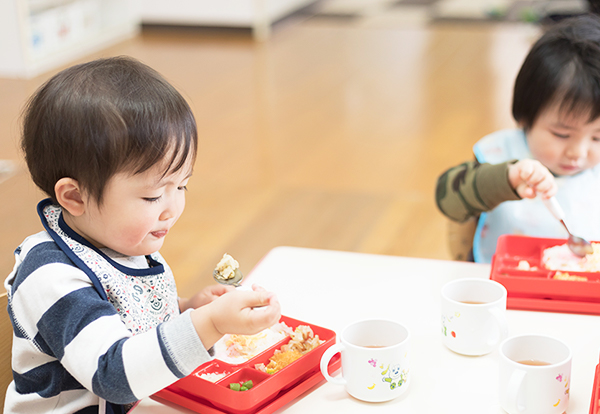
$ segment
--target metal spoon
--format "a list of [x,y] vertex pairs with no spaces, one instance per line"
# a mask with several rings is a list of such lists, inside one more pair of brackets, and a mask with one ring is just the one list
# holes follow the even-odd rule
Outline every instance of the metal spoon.
[[213,277],[218,283],[227,285],[231,285],[235,287],[239,287],[243,276],[239,269],[239,263],[229,254],[225,253],[215,268],[213,272]]
[[584,257],[588,254],[592,254],[594,251],[592,245],[586,240],[580,237],[574,236],[569,230],[564,222],[565,214],[555,197],[551,197],[550,199],[543,199],[545,205],[556,219],[559,220],[566,230],[569,236],[567,244],[572,253],[580,257]]
[[217,270],[215,269],[213,272],[213,276],[214,280],[221,284],[230,285],[237,287],[241,286],[240,283],[244,276],[243,275],[239,269],[235,269],[234,272],[234,276],[228,279],[223,278]]

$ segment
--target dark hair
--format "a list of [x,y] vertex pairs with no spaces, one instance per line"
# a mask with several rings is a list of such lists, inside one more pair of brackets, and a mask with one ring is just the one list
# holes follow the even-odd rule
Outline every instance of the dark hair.
[[584,15],[579,17],[567,19],[549,29],[533,46],[522,65],[515,82],[513,100],[513,118],[527,130],[531,128],[541,112],[554,104],[558,104],[561,111],[579,113],[589,115],[590,122],[600,117],[600,18],[594,15]]
[[180,170],[191,156],[195,160],[197,149],[197,131],[193,113],[184,98],[156,71],[136,60],[128,57],[113,57],[94,61],[74,66],[60,72],[45,83],[30,99],[25,109],[21,144],[30,173],[35,184],[56,201],[54,189],[56,182],[65,176],[77,180],[84,190],[101,204],[105,185],[114,174],[121,172],[142,173],[157,164],[164,165],[164,175]]

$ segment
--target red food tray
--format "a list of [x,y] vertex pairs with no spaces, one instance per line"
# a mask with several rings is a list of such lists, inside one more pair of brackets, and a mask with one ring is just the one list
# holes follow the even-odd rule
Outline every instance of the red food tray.
[[[217,359],[208,362],[202,365],[191,374],[150,397],[159,400],[166,400],[203,414],[229,414],[270,413],[292,400],[323,380],[319,366],[321,357],[327,348],[335,343],[336,335],[333,331],[284,316],[280,319],[293,329],[300,325],[307,325],[325,342],[274,374],[270,375],[255,369],[255,364],[262,363],[267,364],[274,351],[291,340],[289,336],[242,364],[229,364]],[[248,381],[253,380],[253,387],[246,391],[234,391],[228,388],[230,383]],[[197,376],[203,373],[221,373],[226,372],[226,376],[214,383]],[[329,364],[329,369],[332,373],[340,366],[339,356]]]
[[594,382],[593,386],[592,395],[589,414],[600,414],[600,364],[596,366]]
[[[539,238],[513,235],[504,235],[499,237],[495,254],[492,260],[492,267],[490,278],[504,285],[508,292],[507,308],[513,309],[592,314],[600,314],[600,272],[585,272],[562,270],[572,275],[588,277],[588,281],[557,280],[553,278],[557,271],[545,269],[542,264],[542,256],[545,249],[566,243],[566,239]],[[529,270],[518,270],[518,263],[523,260],[527,261],[533,269]]]

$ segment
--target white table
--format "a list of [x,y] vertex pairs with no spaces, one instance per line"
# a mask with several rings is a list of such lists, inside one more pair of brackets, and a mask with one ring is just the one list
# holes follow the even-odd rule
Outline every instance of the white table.
[[[394,319],[406,325],[412,333],[411,368],[412,382],[407,393],[395,400],[383,403],[364,403],[349,396],[341,386],[326,383],[297,399],[280,410],[290,414],[349,413],[389,413],[416,414],[452,413],[469,414],[504,414],[498,403],[497,382],[499,356],[497,350],[485,356],[469,357],[458,355],[447,349],[441,342],[440,289],[449,280],[467,277],[489,278],[490,265],[286,247],[278,247],[269,252],[247,278],[244,284],[257,283],[276,293],[282,305],[282,314],[316,325],[332,329],[339,334],[346,325],[358,319],[371,318]],[[573,361],[568,414],[588,414],[595,368],[598,363],[600,348],[600,316],[520,311],[508,311],[509,336],[525,333],[537,333],[555,336],[570,346],[573,352]],[[192,413],[186,409],[163,405],[146,398],[133,410],[133,414],[166,413]]]

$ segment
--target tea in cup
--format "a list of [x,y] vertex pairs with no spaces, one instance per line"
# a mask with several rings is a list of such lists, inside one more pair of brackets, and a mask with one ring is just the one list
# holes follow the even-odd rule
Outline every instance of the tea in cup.
[[475,356],[489,353],[507,336],[508,328],[505,315],[506,311],[507,292],[505,287],[499,283],[488,279],[469,278],[459,279],[448,283],[442,288],[441,299],[442,341],[449,349],[460,354]]
[[[372,402],[379,402],[391,400],[403,394],[407,391],[410,382],[409,361],[408,355],[409,351],[410,334],[406,327],[396,322],[388,320],[363,320],[352,324],[346,327],[338,338],[338,342],[325,351],[321,359],[320,367],[322,373],[327,381],[345,386],[347,392],[352,396],[363,401]],[[330,360],[337,353],[341,354],[342,375],[338,377],[330,377],[327,368]]]
[[500,345],[499,390],[500,404],[504,410],[510,414],[561,414],[567,410],[569,399],[572,354],[568,346],[557,339],[548,336],[531,334],[513,337],[506,340]]

